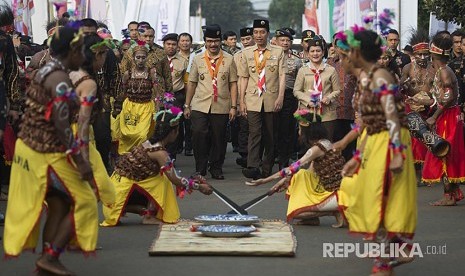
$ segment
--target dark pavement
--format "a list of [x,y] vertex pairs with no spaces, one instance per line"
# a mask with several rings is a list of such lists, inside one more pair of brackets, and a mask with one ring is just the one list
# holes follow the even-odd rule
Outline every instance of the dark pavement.
[[[141,218],[130,214],[119,227],[109,228],[100,228],[98,245],[104,249],[97,251],[97,256],[86,258],[80,253],[67,252],[62,257],[62,262],[78,275],[189,275],[307,275],[370,275],[372,261],[351,255],[347,258],[323,258],[323,242],[362,242],[361,237],[349,236],[347,228],[337,229],[330,228],[335,221],[333,217],[322,218],[320,226],[294,226],[297,242],[296,257],[184,256],[163,256],[149,257],[148,249],[156,235],[158,226],[140,225]],[[465,258],[465,203],[460,202],[456,207],[431,207],[427,203],[441,197],[443,189],[439,186],[418,188],[418,201],[419,219],[415,239],[420,244],[424,257],[418,258],[412,263],[395,269],[396,275],[461,275]],[[237,155],[228,150],[224,173],[226,180],[220,181],[208,179],[209,183],[239,204],[244,203],[266,192],[271,184],[258,187],[246,186],[239,167],[234,162]],[[188,219],[200,214],[224,213],[230,211],[226,205],[213,195],[207,196],[195,192],[179,201],[182,218]],[[269,219],[285,219],[287,204],[283,194],[276,194],[249,210],[250,214]],[[0,261],[0,275],[34,275],[34,263],[38,255],[26,251],[17,259]],[[178,156],[177,166],[185,176],[193,173],[194,165],[193,157]],[[445,246],[447,250],[444,255],[427,255],[427,246]],[[1,201],[0,211],[4,213],[6,208],[6,202]],[[0,235],[3,235],[3,226],[0,226]],[[0,255],[4,248],[0,245]]]

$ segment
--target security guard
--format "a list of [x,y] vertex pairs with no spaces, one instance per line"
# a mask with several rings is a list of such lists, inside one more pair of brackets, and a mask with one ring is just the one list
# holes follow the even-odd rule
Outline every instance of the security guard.
[[300,58],[304,60],[304,62],[308,61],[308,52],[307,50],[309,47],[308,41],[316,36],[315,32],[311,30],[305,30],[302,32],[301,45],[303,49],[299,54]]
[[[178,35],[175,33],[169,33],[164,36],[162,40],[165,53],[167,54],[173,83],[173,93],[175,98],[174,105],[182,109],[185,103],[186,93],[185,88],[184,77],[188,64],[188,60],[181,56],[181,54],[178,50]],[[182,152],[184,139],[185,128],[190,128],[190,120],[181,120],[179,127],[179,133],[176,142],[168,146],[168,151],[174,160],[177,152]],[[186,148],[190,148],[190,146],[186,146]],[[184,153],[187,155],[187,151]],[[191,151],[189,155],[192,155]]]
[[[269,21],[262,19],[254,20],[253,27],[253,34],[256,45],[243,50],[241,63],[239,67],[239,73],[241,86],[240,91],[241,101],[240,99],[241,113],[247,116],[249,125],[248,154],[247,164],[248,168],[244,169],[243,173],[245,177],[254,179],[270,175],[274,162],[274,131],[276,127],[277,112],[281,110],[284,98],[285,84],[285,79],[287,71],[286,57],[282,48],[268,44],[269,30]],[[260,149],[262,143],[264,147],[264,156],[262,164],[262,174],[259,168],[261,158]]]
[[221,50],[221,30],[219,26],[207,26],[204,33],[204,38],[206,50],[205,53],[196,55],[192,63],[187,90],[186,103],[184,107],[185,118],[191,118],[192,126],[192,139],[196,169],[201,175],[206,175],[207,166],[210,162],[210,171],[212,178],[221,180],[224,179],[222,167],[224,162],[226,151],[226,127],[228,120],[233,121],[236,115],[237,103],[237,71],[236,66],[231,55]]
[[[236,159],[236,163],[244,168],[247,168],[248,142],[248,134],[249,136],[248,127],[248,122],[246,116],[242,116],[239,111],[236,122],[237,124],[237,130],[233,128],[232,131],[232,139],[235,139],[235,135],[237,135],[238,150],[237,150],[241,157]],[[253,38],[253,28],[249,27],[244,28],[240,29],[240,39],[244,49],[255,45],[255,42]],[[234,56],[234,60],[237,66],[241,65],[242,53],[243,50],[239,50]],[[239,81],[237,86],[240,87]],[[240,100],[240,95],[238,97]]]
[[236,42],[237,44],[237,34],[233,31],[228,31],[223,34],[223,44],[222,46],[224,51],[228,52],[229,54],[233,55],[237,52],[241,50],[241,48],[237,47]]
[[278,137],[276,145],[279,168],[281,169],[289,165],[289,160],[295,147],[296,137],[296,121],[292,114],[297,110],[298,101],[293,94],[294,85],[298,70],[302,67],[302,62],[298,54],[291,49],[293,38],[292,33],[290,28],[282,28],[277,30],[275,34],[277,45],[283,48],[284,53],[287,57],[287,65],[288,71],[286,75],[286,85],[282,110],[278,113]]

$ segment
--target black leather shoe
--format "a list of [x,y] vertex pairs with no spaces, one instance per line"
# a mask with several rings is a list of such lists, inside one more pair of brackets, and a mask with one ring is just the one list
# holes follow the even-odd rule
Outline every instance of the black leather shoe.
[[223,180],[225,179],[223,174],[222,172],[218,172],[210,171],[211,174],[213,179],[219,180]]
[[236,159],[236,164],[244,168],[247,168],[247,158],[239,157],[237,158]]
[[242,171],[243,175],[247,178],[250,178],[254,180],[259,179],[261,176],[260,169],[258,168],[254,168],[248,167],[250,168],[244,168]]
[[185,150],[184,153],[185,156],[193,156],[193,151],[191,150]]

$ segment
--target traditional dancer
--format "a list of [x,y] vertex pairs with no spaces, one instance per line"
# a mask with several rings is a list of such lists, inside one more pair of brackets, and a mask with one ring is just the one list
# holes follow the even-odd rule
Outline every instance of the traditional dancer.
[[147,68],[147,56],[149,49],[147,44],[139,41],[138,44],[132,46],[131,49],[135,65],[133,69],[125,72],[122,79],[124,94],[117,102],[123,101],[121,113],[119,115],[119,134],[115,134],[119,137],[119,142],[118,153],[121,154],[128,152],[134,147],[139,145],[153,135],[153,116],[155,113],[155,104],[153,100],[153,82],[156,78],[156,73],[154,68]]
[[451,146],[449,154],[445,158],[441,159],[435,157],[429,150],[426,155],[422,176],[422,180],[427,183],[437,183],[442,182],[444,186],[444,194],[443,198],[430,204],[437,206],[448,206],[455,205],[457,201],[462,200],[464,197],[459,187],[459,183],[465,181],[465,160],[463,156],[465,153],[463,131],[463,121],[461,118],[460,108],[457,103],[459,93],[457,79],[453,71],[447,65],[452,45],[452,40],[450,36],[447,32],[439,32],[433,38],[430,50],[433,66],[436,71],[432,90],[433,98],[429,104],[436,107],[434,114],[426,120],[427,124],[435,128],[437,134],[448,141]]
[[[367,240],[372,240],[379,243],[404,243],[414,235],[417,219],[416,194],[416,185],[412,153],[410,147],[411,138],[408,130],[401,99],[397,95],[398,88],[394,78],[387,70],[377,67],[376,63],[381,54],[382,38],[374,32],[355,27],[345,32],[346,39],[351,48],[349,57],[353,64],[367,72],[368,78],[361,91],[360,106],[361,117],[367,134],[353,158],[346,164],[341,172],[343,176],[351,176],[355,174],[356,184],[352,186],[350,199],[347,203],[347,209],[344,213],[348,221],[351,232],[364,234]],[[406,257],[394,259],[376,258],[373,270],[373,275],[391,275],[393,266],[414,260]]]
[[287,188],[286,195],[289,200],[287,215],[287,220],[290,221],[297,219],[299,224],[316,225],[320,225],[319,217],[331,215],[336,217],[338,223],[332,227],[341,227],[343,223],[342,215],[338,212],[338,206],[337,191],[341,183],[342,176],[338,173],[344,165],[345,160],[339,151],[333,150],[333,146],[328,138],[328,134],[322,123],[322,118],[318,115],[313,113],[309,113],[308,110],[300,109],[293,115],[299,122],[299,133],[301,142],[305,144],[309,149],[303,157],[288,167],[264,179],[253,180],[250,185],[256,186],[270,182],[277,179],[282,178],[277,184],[273,186],[272,190],[277,191],[282,191]]
[[[154,135],[147,141],[135,147],[128,153],[121,156],[111,178],[116,190],[116,202],[111,208],[103,207],[105,219],[100,226],[113,226],[117,225],[123,213],[128,212],[139,214],[144,217],[144,224],[155,224],[161,221],[167,223],[176,223],[180,216],[178,206],[172,184],[176,186],[177,194],[182,198],[186,192],[190,193],[194,190],[198,190],[204,194],[211,194],[212,190],[202,177],[188,178],[180,177],[174,166],[174,160],[170,160],[169,153],[165,150],[166,145],[174,142],[178,134],[179,122],[183,113],[173,108],[171,110],[162,110],[155,115],[156,125]],[[131,195],[136,191],[143,195],[149,202],[158,207],[156,212],[147,209],[145,202],[141,204],[132,204]]]
[[111,40],[103,40],[96,34],[91,34],[84,37],[84,51],[85,59],[84,63],[78,71],[73,71],[69,74],[74,86],[76,87],[76,93],[81,99],[81,104],[77,120],[71,126],[76,139],[81,140],[80,150],[85,160],[90,163],[94,174],[95,183],[98,188],[99,197],[105,205],[110,206],[114,203],[115,197],[115,192],[99,152],[97,151],[92,123],[100,113],[103,107],[102,92],[97,85],[96,80],[97,72],[101,70],[105,62],[107,51],[112,48]]
[[18,256],[22,250],[36,248],[40,225],[39,221],[45,199],[47,203],[47,218],[43,233],[43,253],[36,263],[39,268],[57,275],[71,275],[58,258],[71,239],[83,252],[90,253],[94,252],[97,240],[98,223],[97,200],[92,187],[84,181],[92,182],[93,174],[90,166],[80,153],[79,142],[75,140],[69,124],[79,107],[79,99],[76,95],[68,75],[67,70],[77,70],[84,60],[83,53],[83,38],[74,28],[64,27],[56,31],[49,42],[53,60],[33,74],[31,86],[27,89],[27,106],[16,145],[11,177],[5,229],[4,249],[7,256]]

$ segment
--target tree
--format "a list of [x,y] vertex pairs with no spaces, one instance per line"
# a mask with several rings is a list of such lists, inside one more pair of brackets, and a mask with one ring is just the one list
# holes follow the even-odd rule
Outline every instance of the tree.
[[273,30],[284,27],[290,27],[295,30],[299,34],[301,32],[302,22],[302,15],[304,11],[304,0],[273,0],[270,4],[268,13],[271,20],[270,21],[271,27]]
[[214,24],[219,24],[223,32],[231,30],[236,32],[239,36],[239,29],[244,27],[251,26],[253,20],[257,17],[255,14],[252,3],[248,0],[230,0],[226,1],[222,0],[191,0],[190,11],[191,16],[198,15],[199,2],[201,6],[201,13],[202,17],[205,17],[207,25]]
[[465,0],[446,1],[442,0],[423,0],[426,8],[428,11],[433,13],[439,19],[449,22],[453,22],[457,24],[462,24],[460,25],[465,26]]

